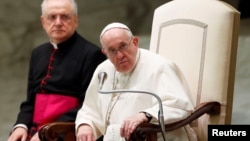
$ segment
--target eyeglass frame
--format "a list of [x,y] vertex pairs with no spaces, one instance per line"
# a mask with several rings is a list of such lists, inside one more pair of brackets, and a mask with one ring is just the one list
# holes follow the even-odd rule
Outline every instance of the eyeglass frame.
[[109,56],[113,57],[117,55],[118,51],[122,53],[126,51],[127,51],[131,44],[131,42],[133,39],[133,37],[131,37],[129,42],[127,43],[122,44],[116,49],[107,49],[103,48],[108,56]]
[[71,20],[74,15],[75,17],[75,14],[47,14],[49,15],[44,15],[44,17],[48,23],[53,23],[57,20],[58,16],[59,18],[62,22],[66,23]]

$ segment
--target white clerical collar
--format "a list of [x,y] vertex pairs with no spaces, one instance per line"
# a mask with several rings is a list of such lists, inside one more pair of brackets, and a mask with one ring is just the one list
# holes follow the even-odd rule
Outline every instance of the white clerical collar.
[[50,41],[53,46],[54,49],[58,49],[58,48],[57,44],[52,42],[53,41]]

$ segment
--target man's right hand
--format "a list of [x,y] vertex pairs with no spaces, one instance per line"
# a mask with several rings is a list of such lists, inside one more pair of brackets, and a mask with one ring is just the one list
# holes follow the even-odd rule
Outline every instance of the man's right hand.
[[8,141],[26,141],[28,134],[26,129],[22,127],[18,127],[15,129],[14,130],[11,134],[8,139]]
[[78,127],[76,137],[77,141],[95,141],[95,139],[92,128],[88,125],[86,124],[82,124],[84,125],[81,125]]

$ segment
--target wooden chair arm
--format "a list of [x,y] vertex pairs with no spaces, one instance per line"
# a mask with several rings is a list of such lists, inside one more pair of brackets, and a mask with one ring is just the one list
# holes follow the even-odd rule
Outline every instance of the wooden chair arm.
[[54,123],[49,123],[44,125],[40,130],[39,133],[39,137],[41,141],[74,141],[76,140],[75,133],[75,123],[73,122],[52,122]]
[[[165,130],[166,132],[175,130],[176,129],[180,128],[192,122],[197,119],[204,114],[215,115],[219,114],[220,112],[221,106],[219,102],[213,101],[211,102],[206,102],[199,104],[196,108],[195,106],[195,110],[191,115],[184,119],[173,123],[167,124],[165,124]],[[146,136],[147,138],[148,141],[153,141],[156,137],[156,133],[161,132],[161,129],[159,125],[157,125],[150,123],[144,123],[140,125],[139,125],[136,130],[132,135],[131,137],[131,141],[145,141]]]
[[[55,123],[50,123],[43,126],[39,132],[39,138],[43,141],[61,141],[59,140],[68,141],[75,141],[76,137],[75,136],[75,126],[74,122],[53,122]],[[215,101],[211,102],[208,102],[202,103],[196,107],[194,112],[188,117],[184,119],[183,120],[168,124],[165,124],[165,128],[166,132],[174,130],[184,126],[191,123],[193,121],[197,119],[204,114],[216,115],[220,113],[220,103]],[[147,135],[147,140],[153,141],[153,138],[156,138],[156,134],[157,132],[161,132],[160,126],[158,125],[153,124],[149,123],[144,123],[140,125],[139,125],[136,130],[132,135],[131,137],[131,141],[144,141]]]

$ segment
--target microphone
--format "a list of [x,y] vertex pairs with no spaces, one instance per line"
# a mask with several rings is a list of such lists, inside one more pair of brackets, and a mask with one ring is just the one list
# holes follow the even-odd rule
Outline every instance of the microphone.
[[150,92],[146,91],[134,90],[122,89],[118,90],[102,91],[102,87],[104,82],[104,80],[107,76],[107,73],[105,72],[101,72],[98,74],[99,82],[99,88],[98,92],[102,94],[106,94],[119,93],[137,93],[148,94],[154,96],[157,100],[159,104],[159,113],[158,117],[160,126],[162,131],[162,135],[164,140],[165,141],[166,137],[165,136],[165,129],[164,120],[163,109],[162,102],[160,98],[157,94]]

